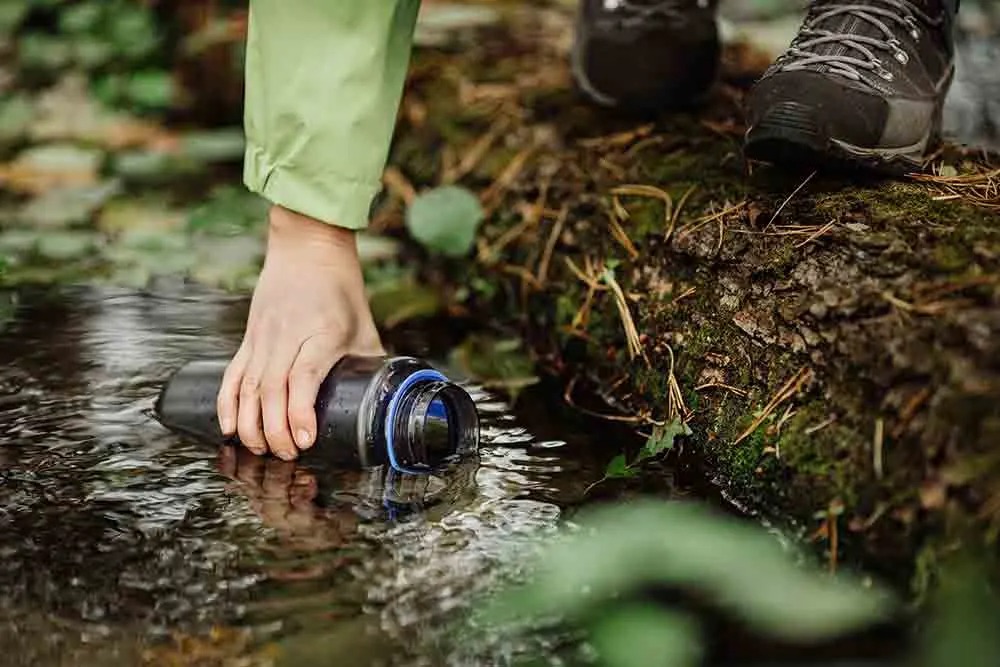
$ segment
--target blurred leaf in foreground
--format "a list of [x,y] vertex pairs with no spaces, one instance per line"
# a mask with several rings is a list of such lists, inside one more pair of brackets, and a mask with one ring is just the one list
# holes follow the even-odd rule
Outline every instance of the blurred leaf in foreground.
[[484,217],[484,212],[478,199],[466,189],[455,186],[444,186],[419,195],[412,203],[407,212],[406,221],[410,234],[428,249],[450,256],[459,257],[467,254],[472,248],[476,232]]
[[694,667],[700,664],[702,649],[700,644],[699,629],[694,619],[682,614],[649,604],[632,604],[615,610],[596,622],[591,631],[591,641],[600,656],[604,664],[619,667]]
[[529,615],[561,615],[585,623],[626,596],[655,586],[693,591],[766,635],[786,640],[811,641],[833,638],[885,619],[894,607],[889,595],[869,588],[845,576],[834,577],[800,567],[796,558],[762,527],[718,515],[696,504],[643,501],[581,513],[578,522],[584,529],[546,549],[529,583],[500,596],[492,605],[490,615],[494,620],[511,621]]
[[940,588],[937,593],[935,614],[928,629],[924,634],[923,648],[918,664],[922,667],[996,667],[1000,663],[1000,598],[992,588],[989,572],[970,563],[964,563],[944,570]]

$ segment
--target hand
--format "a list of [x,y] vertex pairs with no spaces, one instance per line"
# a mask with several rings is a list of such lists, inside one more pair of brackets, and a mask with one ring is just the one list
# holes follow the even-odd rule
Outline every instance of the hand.
[[217,407],[221,431],[228,436],[238,433],[241,443],[258,456],[269,451],[284,460],[292,460],[315,443],[317,428],[314,405],[320,385],[336,362],[346,354],[379,355],[384,353],[365,295],[363,278],[353,232],[275,206],[270,212],[267,254],[251,303],[245,335],[240,348],[226,370],[218,396]]

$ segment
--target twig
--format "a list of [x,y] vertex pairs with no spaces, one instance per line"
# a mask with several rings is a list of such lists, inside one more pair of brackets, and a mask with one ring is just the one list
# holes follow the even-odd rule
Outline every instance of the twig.
[[523,220],[500,235],[493,244],[481,247],[477,257],[479,261],[488,262],[494,258],[508,245],[538,223],[545,212],[551,180],[551,174],[542,179],[538,197],[532,206],[530,215],[525,215]]
[[689,235],[693,233],[702,227],[715,221],[724,219],[727,216],[743,209],[747,205],[747,201],[745,200],[736,204],[724,207],[721,211],[715,213],[711,213],[684,226],[677,232],[678,238]]
[[741,397],[746,397],[749,393],[745,390],[741,389],[722,383],[705,383],[694,388],[695,393],[712,388],[721,388],[733,393]]
[[827,520],[829,533],[830,555],[830,570],[831,574],[836,574],[838,567],[839,537],[839,527],[838,525],[840,512],[836,510],[840,509],[840,504],[835,501],[830,503],[827,514]]
[[398,197],[409,206],[417,195],[416,191],[410,180],[396,167],[391,165],[386,167],[383,173],[383,182],[390,193]]
[[569,208],[567,203],[561,210],[553,226],[553,228],[548,239],[538,266],[537,275],[537,280],[540,286],[544,286],[546,282],[549,266],[553,252],[568,216]]
[[[592,275],[590,272],[586,273],[579,268],[570,257],[564,257],[564,261],[567,267],[578,279],[592,289],[599,291],[607,290],[609,287],[599,284],[600,276]],[[591,269],[589,256],[586,260],[588,265],[588,269]]]
[[809,244],[825,234],[836,225],[836,220],[832,220],[817,231],[804,240],[794,245],[794,247],[799,248]]
[[664,236],[664,240],[669,240],[675,229],[681,213],[685,207],[689,199],[696,189],[698,185],[692,185],[683,195],[673,211],[668,229]]
[[638,332],[628,306],[627,299],[612,271],[606,269],[602,275],[602,280],[611,291],[623,325],[629,352],[630,360],[638,356],[648,361],[642,348]]
[[644,416],[638,415],[631,416],[627,415],[614,415],[593,411],[579,405],[573,400],[572,393],[580,376],[574,376],[568,383],[564,391],[563,398],[566,404],[575,409],[587,415],[611,421],[627,423],[643,423],[648,419]]
[[528,160],[535,152],[536,146],[532,145],[525,148],[515,155],[489,188],[483,192],[480,198],[485,210],[486,218],[492,214],[502,195],[523,170]]
[[672,198],[669,193],[662,189],[654,186],[638,184],[629,184],[616,187],[610,192],[615,196],[634,196],[638,197],[659,199],[665,204],[664,221],[667,228],[665,232],[665,238],[669,238],[673,231],[673,214],[674,206]]
[[782,386],[765,407],[762,412],[744,432],[737,439],[733,444],[738,445],[753,433],[782,403],[796,395],[799,391],[812,377],[812,372],[808,367],[804,367]]
[[675,356],[671,346],[667,345],[670,361],[668,372],[668,403],[667,408],[668,418],[672,421],[680,418],[685,419],[688,415],[688,411],[684,401],[682,393],[674,371],[675,367]]
[[613,215],[608,218],[612,235],[615,239],[626,251],[632,260],[639,258],[639,252],[625,231]]
[[818,172],[814,170],[784,201],[775,212],[774,214],[764,229],[766,231],[771,226],[781,213],[799,192],[815,177]]
[[824,421],[809,427],[804,430],[804,435],[811,435],[816,433],[835,423],[837,419],[836,415],[832,415]]
[[445,184],[453,183],[473,171],[496,141],[508,128],[510,119],[506,116],[500,116],[491,126],[466,152],[461,162],[453,168],[445,170],[440,180]]
[[885,424],[883,418],[878,418],[875,423],[875,430],[873,438],[873,465],[876,479],[882,480],[884,476],[883,449],[884,439],[884,428]]

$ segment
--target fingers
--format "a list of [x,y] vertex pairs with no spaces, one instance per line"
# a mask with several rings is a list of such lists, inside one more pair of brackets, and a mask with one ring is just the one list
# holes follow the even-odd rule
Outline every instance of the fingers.
[[277,345],[271,350],[263,376],[261,399],[264,433],[269,447],[276,456],[287,461],[294,460],[298,454],[298,450],[293,440],[288,417],[289,374],[299,350],[300,340],[290,337],[276,337]]
[[328,337],[316,336],[306,340],[302,345],[288,375],[288,392],[287,419],[298,447],[304,450],[312,447],[316,439],[317,429],[315,406],[319,387],[333,366],[343,354],[337,350],[335,343]]
[[250,347],[245,340],[226,369],[222,380],[217,398],[217,412],[220,428],[224,436],[229,437],[236,433],[237,429],[238,400],[240,388],[245,370],[246,364],[249,358]]
[[262,429],[261,408],[261,392],[266,362],[266,353],[259,348],[255,348],[248,362],[239,387],[239,400],[237,422],[237,428],[240,440],[249,450],[258,455],[262,455],[267,452],[267,443]]

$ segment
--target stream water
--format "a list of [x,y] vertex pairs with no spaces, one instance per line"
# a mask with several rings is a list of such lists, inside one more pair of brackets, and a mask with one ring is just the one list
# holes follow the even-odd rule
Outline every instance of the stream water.
[[[171,653],[170,632],[200,635],[215,627],[214,641],[188,640],[182,653],[219,651],[253,656],[263,664],[461,664],[463,655],[480,651],[453,641],[449,623],[499,578],[517,570],[519,547],[555,528],[562,506],[579,500],[586,485],[601,475],[609,445],[584,426],[556,422],[545,408],[541,420],[511,414],[503,402],[470,384],[485,422],[481,459],[440,479],[384,480],[379,473],[340,472],[219,451],[171,435],[150,417],[152,404],[164,378],[186,359],[230,354],[238,343],[246,302],[202,290],[158,294],[80,289],[0,294],[0,596],[0,649],[3,665],[133,665],[152,642],[155,664],[190,664]],[[435,353],[417,339],[409,341],[406,353]]]

